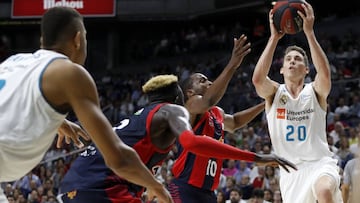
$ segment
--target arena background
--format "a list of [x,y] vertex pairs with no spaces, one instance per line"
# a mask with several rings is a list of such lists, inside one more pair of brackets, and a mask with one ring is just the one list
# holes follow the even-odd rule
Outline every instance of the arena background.
[[[113,14],[101,17],[85,16],[88,42],[88,57],[85,65],[95,79],[97,83],[103,110],[110,121],[114,124],[118,122],[126,115],[132,113],[146,104],[146,98],[142,97],[141,86],[150,76],[161,73],[175,73],[181,78],[192,71],[203,72],[211,79],[215,79],[225,66],[231,54],[233,37],[237,37],[244,33],[248,36],[252,44],[252,51],[232,80],[227,92],[219,104],[229,114],[252,106],[262,100],[257,96],[251,81],[252,69],[269,36],[267,17],[272,2],[253,0],[116,0]],[[360,112],[337,113],[336,109],[344,105],[354,107],[360,103],[353,98],[359,96],[360,80],[359,76],[360,20],[360,2],[355,0],[343,2],[308,0],[314,7],[316,17],[315,32],[332,65],[333,87],[329,98],[328,123],[328,133],[333,132],[334,122],[332,116],[338,113],[350,145],[356,143],[351,131],[356,131],[355,137],[359,135]],[[36,2],[42,3],[46,1],[12,0],[0,0],[0,62],[11,54],[21,52],[32,52],[39,48],[40,28],[40,17],[18,17],[12,15],[13,2],[21,4],[25,2],[31,6]],[[47,180],[51,179],[53,192],[56,196],[58,184],[72,161],[78,155],[73,152],[76,148],[70,145],[60,150],[52,147],[46,155],[43,163],[33,170],[40,180],[34,188],[24,188],[20,190],[28,200],[32,191],[45,186]],[[226,141],[241,148],[256,151],[255,146],[246,145],[245,138],[251,130],[260,136],[266,136],[263,114],[256,118],[250,125],[239,130],[235,134],[226,134]],[[283,50],[283,45],[296,44],[307,47],[302,32],[295,35],[286,35],[280,43],[271,72],[272,76],[280,82],[278,59]],[[343,168],[350,157],[339,157]],[[9,183],[14,191],[19,182]],[[100,6],[103,1],[91,0],[94,4]],[[312,80],[314,68],[307,79]],[[77,121],[71,113],[68,119]],[[340,143],[334,143],[334,147],[340,149]],[[3,184],[4,189],[10,185]],[[261,145],[269,144],[264,141]]]

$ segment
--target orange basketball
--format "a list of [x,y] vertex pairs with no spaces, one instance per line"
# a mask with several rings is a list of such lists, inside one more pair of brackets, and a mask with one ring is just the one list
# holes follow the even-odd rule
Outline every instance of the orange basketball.
[[281,31],[287,34],[295,34],[301,31],[302,31],[302,26],[303,22],[302,19],[297,13],[298,10],[304,13],[305,13],[304,10],[301,5],[305,2],[301,0],[280,0],[275,3],[275,4],[273,8],[273,21],[274,25],[278,31]]

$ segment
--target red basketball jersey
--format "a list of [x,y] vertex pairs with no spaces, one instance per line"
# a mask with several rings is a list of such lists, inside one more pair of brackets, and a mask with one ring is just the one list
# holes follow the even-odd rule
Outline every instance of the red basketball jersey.
[[[207,190],[213,191],[218,187],[220,174],[221,173],[223,160],[209,157],[205,157],[196,155],[183,149],[179,143],[178,146],[178,157],[173,166],[172,171],[176,179],[182,182],[187,183],[193,186]],[[213,138],[223,143],[223,117],[221,111],[216,107],[212,107],[209,111],[204,114],[195,125],[193,129],[194,133],[199,136],[205,135]]]

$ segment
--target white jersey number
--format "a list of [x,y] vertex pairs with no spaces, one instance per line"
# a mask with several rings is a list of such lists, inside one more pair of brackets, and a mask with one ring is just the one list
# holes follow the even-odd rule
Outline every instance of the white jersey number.
[[217,162],[213,160],[209,159],[208,162],[206,173],[206,175],[213,177],[215,177],[217,169]]
[[116,130],[121,129],[125,127],[130,123],[130,119],[125,119],[119,122],[121,123],[117,126],[112,129]]

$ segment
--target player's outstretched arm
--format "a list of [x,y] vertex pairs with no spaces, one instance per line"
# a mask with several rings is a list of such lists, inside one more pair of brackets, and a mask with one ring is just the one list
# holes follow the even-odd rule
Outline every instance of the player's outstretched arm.
[[296,165],[287,160],[274,154],[256,154],[255,158],[255,162],[259,164],[270,165],[279,165],[283,168],[288,172],[290,172],[290,168],[297,170]]
[[173,132],[173,134],[178,135],[178,139],[181,145],[187,150],[193,153],[204,156],[225,159],[233,159],[268,164],[277,164],[284,168],[285,170],[289,171],[288,167],[296,169],[295,165],[288,161],[284,159],[273,154],[269,155],[262,155],[256,154],[252,152],[241,150],[237,148],[220,142],[214,139],[207,136],[196,135],[194,134],[188,121],[189,117],[188,113],[184,107],[177,105],[167,105],[162,107],[160,111],[163,111],[159,114],[164,115],[163,119],[168,121],[170,128]]
[[192,130],[191,126],[189,122],[189,114],[185,108],[181,106],[175,105],[165,105],[167,106],[160,109],[164,112],[160,113],[164,116],[163,120],[168,122],[170,128],[177,137],[178,135],[178,140],[183,147],[187,150],[193,153],[204,156],[218,158],[226,159],[226,158],[239,160],[243,160],[252,162],[255,158],[255,153],[238,149],[229,145],[220,142],[214,139],[207,136],[195,135]]
[[239,39],[234,38],[234,46],[232,51],[232,55],[227,65],[222,72],[213,83],[202,97],[195,96],[195,97],[189,99],[187,103],[187,108],[191,114],[201,114],[206,111],[211,107],[217,104],[223,96],[232,77],[235,72],[239,67],[243,60],[246,55],[250,53],[251,50],[249,41],[248,43],[246,35],[241,35]]
[[61,108],[68,107],[74,111],[81,124],[88,133],[95,144],[103,155],[106,165],[118,175],[134,183],[145,187],[152,191],[157,197],[160,202],[172,202],[171,198],[168,192],[161,183],[157,181],[146,167],[141,161],[139,157],[135,151],[122,142],[112,129],[111,125],[100,109],[97,90],[95,83],[88,72],[82,67],[66,60],[56,60],[48,67],[44,74],[43,81],[43,90],[46,97],[53,106]]
[[[243,110],[232,115],[230,114],[225,114],[224,112],[224,130],[226,131],[233,132],[238,129],[244,126],[250,122],[251,121],[264,110],[265,106],[265,102],[263,102],[247,109]],[[222,108],[221,111],[223,111]]]
[[276,91],[278,85],[275,81],[271,80],[268,76],[277,44],[280,39],[284,36],[284,33],[279,33],[276,29],[273,23],[273,15],[271,10],[269,13],[269,20],[271,35],[267,43],[265,48],[260,57],[255,67],[252,79],[252,81],[256,89],[257,94],[261,97],[265,99],[272,99],[270,98]]

